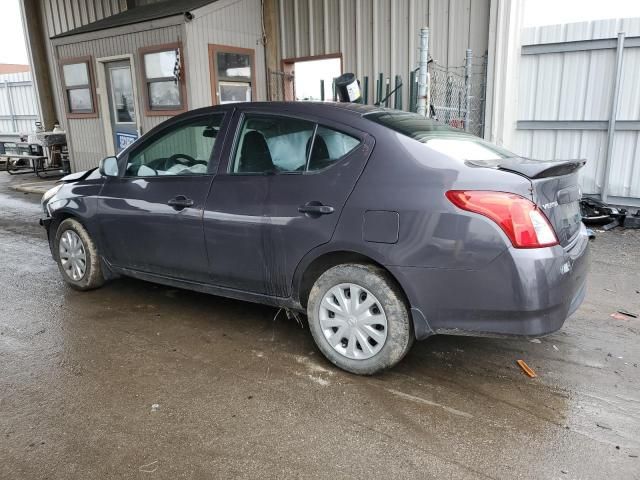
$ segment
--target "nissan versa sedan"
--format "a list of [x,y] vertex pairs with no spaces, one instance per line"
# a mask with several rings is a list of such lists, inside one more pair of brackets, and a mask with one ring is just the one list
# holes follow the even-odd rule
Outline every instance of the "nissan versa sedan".
[[70,175],[43,196],[43,225],[47,228],[51,251],[65,281],[76,290],[94,289],[119,275],[304,312],[317,347],[334,365],[356,374],[371,374],[396,365],[415,341],[437,334],[512,336],[541,336],[558,330],[584,299],[589,239],[580,219],[578,173],[585,161],[535,161],[524,159],[479,138],[411,113],[360,105],[299,103],[250,103],[208,107],[174,117],[148,132],[116,157],[107,157],[96,169]]

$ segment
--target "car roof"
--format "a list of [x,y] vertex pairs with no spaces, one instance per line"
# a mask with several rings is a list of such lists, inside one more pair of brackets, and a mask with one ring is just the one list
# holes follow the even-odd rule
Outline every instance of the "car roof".
[[372,105],[366,105],[354,103],[328,102],[288,101],[272,101],[270,102],[241,102],[210,107],[205,107],[190,111],[190,113],[196,112],[201,113],[223,109],[230,109],[235,108],[242,109],[266,109],[275,113],[291,111],[304,112],[312,114],[327,114],[339,112],[348,115],[352,115],[358,117],[371,113],[378,112],[391,111],[392,110]]

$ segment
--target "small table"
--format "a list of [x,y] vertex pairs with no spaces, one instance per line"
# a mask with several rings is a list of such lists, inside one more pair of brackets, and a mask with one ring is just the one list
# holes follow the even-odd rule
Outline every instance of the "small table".
[[[6,161],[6,171],[12,175],[28,174],[35,173],[40,178],[46,178],[52,176],[61,176],[64,174],[61,168],[47,167],[45,165],[46,156],[19,154],[1,154],[0,158]],[[29,165],[16,165],[21,160],[27,160]],[[47,174],[47,172],[57,172],[57,174]]]

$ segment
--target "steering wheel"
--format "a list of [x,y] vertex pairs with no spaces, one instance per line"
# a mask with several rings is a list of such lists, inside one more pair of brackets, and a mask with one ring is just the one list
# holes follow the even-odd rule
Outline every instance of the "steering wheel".
[[164,170],[167,170],[176,164],[181,164],[185,166],[191,166],[198,162],[192,157],[186,154],[182,153],[176,153],[167,158],[164,164]]

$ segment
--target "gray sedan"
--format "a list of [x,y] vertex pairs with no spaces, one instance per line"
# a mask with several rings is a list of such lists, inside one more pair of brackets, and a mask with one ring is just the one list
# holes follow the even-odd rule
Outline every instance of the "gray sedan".
[[587,269],[588,237],[580,219],[577,175],[584,161],[535,161],[524,159],[486,141],[411,113],[351,104],[249,103],[199,109],[170,119],[143,136],[116,157],[107,157],[96,169],[67,176],[43,197],[44,219],[52,253],[66,282],[77,290],[89,290],[121,275],[307,313],[309,328],[320,351],[338,367],[357,374],[371,374],[397,364],[415,341],[437,334],[542,336],[559,329],[584,298]]

